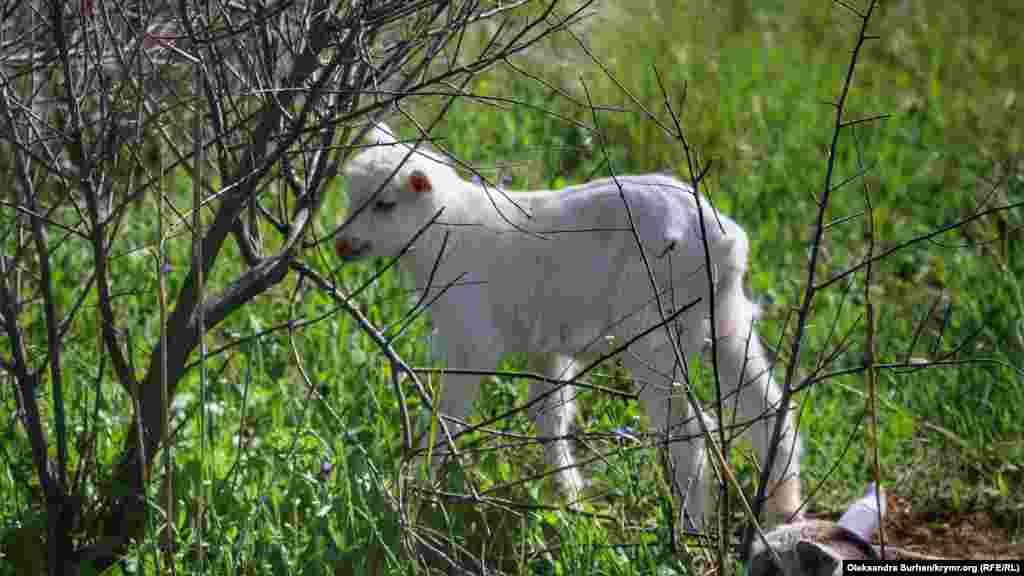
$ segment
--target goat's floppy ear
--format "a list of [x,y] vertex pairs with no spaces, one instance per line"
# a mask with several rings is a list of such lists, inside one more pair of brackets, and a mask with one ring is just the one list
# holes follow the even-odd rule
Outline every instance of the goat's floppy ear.
[[433,191],[432,183],[428,175],[420,170],[414,170],[410,175],[408,179],[408,186],[410,190],[416,193],[428,193]]
[[384,123],[379,123],[375,125],[374,130],[370,133],[369,137],[371,141],[374,141],[378,144],[395,144],[397,141],[394,135],[394,131]]

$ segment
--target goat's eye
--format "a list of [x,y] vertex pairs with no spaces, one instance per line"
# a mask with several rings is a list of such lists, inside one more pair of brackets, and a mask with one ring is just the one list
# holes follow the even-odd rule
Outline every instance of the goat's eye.
[[376,201],[373,206],[373,211],[377,213],[387,213],[392,211],[396,207],[397,203],[392,201]]

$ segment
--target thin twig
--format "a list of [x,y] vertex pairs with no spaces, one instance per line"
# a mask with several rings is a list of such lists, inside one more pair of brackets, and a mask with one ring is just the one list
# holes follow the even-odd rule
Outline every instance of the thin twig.
[[[796,331],[792,341],[791,352],[781,393],[780,406],[789,406],[795,382],[796,370],[799,365],[807,327],[810,319],[811,304],[819,288],[815,283],[819,258],[822,250],[826,213],[833,188],[832,181],[838,150],[839,137],[843,127],[843,117],[854,74],[862,48],[867,40],[867,27],[878,0],[871,0],[866,13],[861,16],[861,26],[852,52],[839,98],[835,105],[836,112],[822,194],[818,201],[818,208],[808,263],[804,293],[797,318]],[[761,472],[754,509],[755,515],[759,515],[763,506],[767,487],[777,454],[777,442],[782,437],[785,418],[778,417],[775,421],[767,456]],[[752,529],[747,527],[741,549],[743,558],[749,558],[753,535]]]

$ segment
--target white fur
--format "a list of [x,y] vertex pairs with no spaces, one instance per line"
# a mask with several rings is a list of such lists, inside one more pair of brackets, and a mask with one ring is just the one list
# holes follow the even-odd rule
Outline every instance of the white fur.
[[[764,460],[774,422],[781,396],[752,325],[756,310],[741,289],[749,251],[746,235],[736,223],[701,202],[705,227],[702,234],[697,204],[689,186],[669,176],[652,174],[603,179],[556,191],[512,192],[507,194],[464,181],[438,154],[421,149],[410,155],[391,181],[381,187],[411,149],[395,142],[386,128],[374,132],[381,144],[358,154],[346,168],[352,211],[370,203],[343,228],[336,247],[345,259],[396,255],[441,207],[443,215],[419,239],[403,259],[430,300],[450,282],[466,274],[431,306],[433,319],[447,349],[449,368],[493,369],[503,352],[528,352],[550,378],[573,379],[581,366],[573,359],[590,357],[627,340],[661,321],[650,282],[628,222],[619,187],[624,192],[668,314],[700,298],[699,304],[680,315],[672,327],[687,358],[697,357],[709,334],[708,284],[702,236],[706,237],[713,266],[720,373],[726,391],[736,390],[741,373],[744,384],[738,399],[739,423],[754,420],[754,446]],[[685,381],[663,327],[634,343],[621,358],[638,383],[639,394],[652,427],[691,439],[671,443],[676,489],[682,490],[686,509],[695,525],[701,525],[705,512],[707,466],[698,424],[676,382]],[[574,390],[565,385],[530,411],[546,444],[546,458],[570,498],[578,498],[583,483],[566,439],[574,419]],[[777,515],[794,513],[799,505],[799,438],[789,409],[773,472],[773,486],[784,480],[768,506]],[[447,375],[439,409],[443,415],[464,419],[478,391],[479,376]],[[534,383],[531,399],[550,391],[551,384]],[[451,235],[437,265],[445,232]],[[713,420],[700,414],[713,429]]]

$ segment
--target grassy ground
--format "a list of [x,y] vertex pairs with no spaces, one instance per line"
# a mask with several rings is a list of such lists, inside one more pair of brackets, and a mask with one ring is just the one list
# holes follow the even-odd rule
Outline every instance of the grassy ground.
[[[199,435],[199,371],[192,372],[174,409],[182,425],[176,445],[179,541],[196,542],[195,509],[207,506],[208,573],[291,574],[401,572],[399,519],[390,511],[400,451],[398,413],[388,371],[371,341],[321,295],[291,282],[223,325],[210,348],[299,319],[296,331],[274,330],[210,360],[207,416]],[[798,305],[834,111],[857,21],[832,2],[676,2],[648,0],[593,26],[585,39],[622,85],[660,118],[668,119],[653,69],[660,71],[673,102],[682,102],[682,122],[691,143],[713,164],[710,193],[713,201],[745,226],[752,241],[751,291],[763,306],[762,332],[787,364],[793,327],[787,313]],[[918,370],[881,370],[880,452],[883,480],[924,510],[983,510],[1019,539],[1024,525],[1020,462],[1024,460],[1024,388],[1019,370],[1024,364],[1020,209],[995,214],[897,253],[878,266],[871,296],[878,310],[877,361],[976,359],[985,363]],[[865,255],[864,191],[871,193],[879,250],[1024,195],[1024,133],[1016,123],[1024,96],[1024,61],[1014,56],[1015,30],[1024,24],[1024,9],[1009,3],[945,3],[940,11],[923,0],[885,3],[854,82],[848,118],[892,115],[843,134],[838,181],[868,165],[868,175],[834,193],[820,278],[844,269]],[[582,402],[580,456],[596,448],[611,454],[586,469],[594,481],[593,518],[564,514],[541,481],[500,490],[500,494],[534,509],[521,517],[497,510],[453,505],[450,518],[425,505],[418,514],[473,551],[504,557],[504,568],[526,574],[670,574],[687,572],[691,557],[672,553],[669,510],[653,453],[613,434],[624,427],[638,427],[636,406],[593,394]],[[608,158],[617,172],[665,170],[688,176],[681,147],[638,114],[632,101],[568,40],[524,62],[570,95],[568,99],[508,68],[496,68],[471,86],[476,95],[514,97],[529,107],[459,101],[436,133],[463,158],[511,177],[511,187],[556,187],[605,173]],[[861,491],[870,478],[862,424],[865,402],[863,376],[849,375],[823,380],[799,394],[807,449],[805,478],[813,511],[837,510]],[[859,365],[864,355],[864,277],[859,274],[818,296],[799,375],[808,375],[827,357],[830,371]],[[537,446],[514,451],[490,434],[468,444],[481,449],[471,470],[447,478],[454,490],[473,480],[483,489],[526,476],[542,461]],[[157,341],[153,264],[146,257],[126,250],[118,272],[136,281],[119,287],[133,303],[139,341]],[[8,526],[34,521],[21,488],[28,469],[26,445],[3,442],[0,517]],[[379,326],[399,320],[415,299],[397,275],[387,274],[360,296],[366,313]],[[495,414],[525,400],[525,381],[492,378],[477,408],[480,415]],[[593,126],[595,119],[585,104],[587,92],[594,102],[633,110],[598,114],[609,148],[607,157],[585,132],[540,111],[544,108]],[[431,363],[429,324],[421,319],[396,346],[413,365]],[[66,353],[71,369],[87,377],[95,367],[95,342],[84,325]],[[100,416],[122,431],[124,394],[110,389]],[[131,574],[154,558],[155,541],[147,541],[120,570]],[[353,287],[373,273],[370,265],[340,269],[337,279]],[[329,199],[322,223],[326,232],[345,208],[340,182],[338,195]],[[141,214],[133,233],[139,247],[153,239],[148,214]],[[76,286],[74,254],[54,281],[69,290]],[[494,425],[510,434],[530,431],[523,415]],[[754,475],[741,448],[733,454],[748,491]],[[323,270],[338,268],[333,254],[316,252],[308,260]],[[183,573],[200,573],[194,557],[182,551],[177,560]],[[112,457],[122,438],[105,438],[97,449]],[[412,410],[421,431],[430,425],[423,411]],[[506,367],[522,367],[522,358],[511,357]]]
[[[754,248],[750,287],[764,305],[762,328],[769,342],[782,342],[781,361],[789,362],[786,317],[799,303],[817,198],[821,189],[836,100],[844,76],[857,20],[829,3],[745,2],[710,5],[649,2],[585,38],[597,57],[608,63],[617,84],[594,65],[554,80],[583,105],[588,91],[595,104],[638,108],[616,85],[621,84],[647,109],[669,122],[654,69],[659,70],[673,102],[685,100],[681,118],[688,138],[713,164],[712,199],[746,226]],[[867,177],[835,192],[827,218],[841,223],[828,230],[821,279],[856,263],[867,251],[863,217],[865,188],[871,193],[879,251],[993,205],[1021,199],[1022,132],[1016,123],[1024,66],[1010,57],[1010,22],[1020,22],[1020,9],[958,5],[933,13],[917,2],[886,4],[871,27],[879,39],[869,43],[853,84],[847,119],[887,114],[890,118],[843,133],[837,181],[868,167]],[[958,349],[970,356],[1020,366],[1023,303],[1018,278],[1022,263],[1012,247],[1020,240],[1020,210],[978,220],[957,231],[894,254],[879,266],[872,292],[880,318],[877,346],[879,362],[901,362],[909,358],[935,359]],[[955,369],[884,372],[883,468],[895,474],[937,429],[944,447],[981,466],[988,472],[967,482],[973,488],[1002,485],[1015,470],[1009,463],[1020,457],[1022,425],[1015,408],[1024,396],[1019,373],[994,363]],[[455,150],[486,163],[493,156],[520,161],[508,171],[522,186],[557,186],[600,171],[604,158],[594,146],[581,148],[579,131],[523,108],[512,114],[480,105],[459,107],[446,126]],[[817,503],[828,508],[845,502],[862,487],[868,474],[860,445],[840,459],[861,418],[863,400],[861,375],[824,381],[803,395],[810,475],[826,481]],[[834,368],[856,365],[863,356],[863,276],[820,296],[802,365],[807,373],[834,347],[840,334],[855,334],[840,356],[832,359]],[[600,114],[617,172],[665,170],[688,175],[682,148],[636,112]],[[591,113],[511,74],[476,86],[483,95],[511,92],[538,107],[552,108],[591,125]],[[543,147],[543,142],[576,147],[559,153]]]

